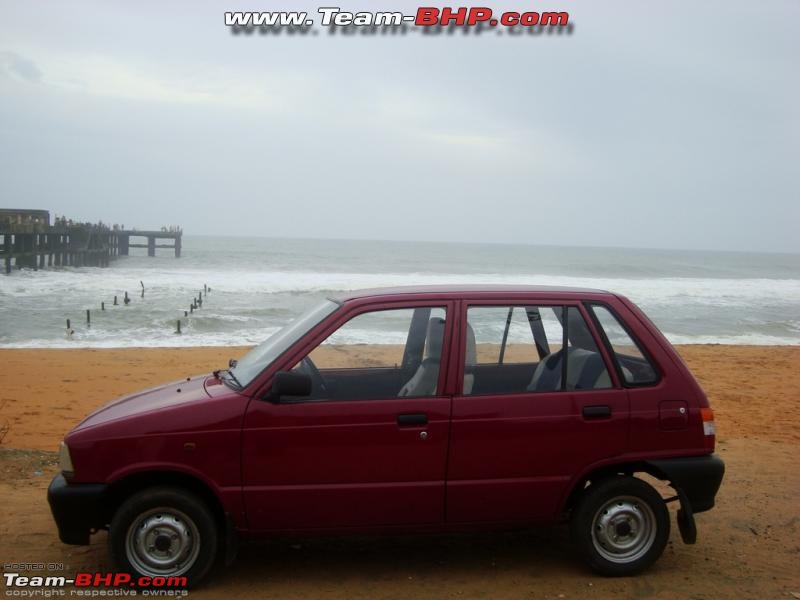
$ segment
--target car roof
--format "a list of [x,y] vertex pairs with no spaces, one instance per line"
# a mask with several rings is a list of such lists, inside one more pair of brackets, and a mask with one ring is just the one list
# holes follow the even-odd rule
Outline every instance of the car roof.
[[464,297],[476,298],[483,297],[491,297],[496,298],[505,294],[510,295],[570,296],[568,297],[583,296],[595,298],[602,296],[614,296],[613,292],[597,289],[589,288],[558,286],[524,285],[493,285],[485,284],[467,285],[428,285],[375,288],[346,291],[331,296],[330,299],[339,303],[368,298],[376,299],[400,296],[431,297],[449,297],[453,298]]

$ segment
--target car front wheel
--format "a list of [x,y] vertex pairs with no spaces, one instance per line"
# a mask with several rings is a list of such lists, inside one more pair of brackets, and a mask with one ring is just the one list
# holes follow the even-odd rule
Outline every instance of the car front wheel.
[[181,489],[168,487],[158,487],[145,490],[134,495],[122,503],[113,518],[109,530],[109,545],[111,557],[119,568],[138,577],[185,577],[188,586],[194,585],[206,575],[214,563],[218,546],[218,530],[213,516],[204,502],[195,495]]
[[668,541],[670,530],[669,514],[665,504],[659,493],[647,483],[633,477],[617,477],[603,480],[589,487],[575,509],[570,524],[573,541],[589,565],[601,574],[616,576],[630,575],[644,570],[660,557]]

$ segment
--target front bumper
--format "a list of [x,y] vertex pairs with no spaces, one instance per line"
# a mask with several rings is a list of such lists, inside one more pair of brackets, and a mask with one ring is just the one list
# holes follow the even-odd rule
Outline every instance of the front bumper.
[[62,474],[58,474],[52,481],[48,489],[48,502],[59,532],[59,537],[63,543],[77,545],[87,545],[91,533],[106,526],[106,520],[104,516],[106,512],[105,502],[108,486],[101,484],[71,484],[66,481]]

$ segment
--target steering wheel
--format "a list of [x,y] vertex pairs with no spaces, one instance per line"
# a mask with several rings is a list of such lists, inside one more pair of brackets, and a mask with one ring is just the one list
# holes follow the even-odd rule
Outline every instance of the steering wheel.
[[326,398],[329,394],[325,382],[319,370],[308,355],[300,362],[298,370],[309,376],[312,382],[312,396],[313,394],[313,390],[318,390]]

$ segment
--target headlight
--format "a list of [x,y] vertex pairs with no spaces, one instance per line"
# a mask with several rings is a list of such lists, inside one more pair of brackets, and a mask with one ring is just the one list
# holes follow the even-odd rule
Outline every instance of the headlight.
[[59,465],[63,475],[67,478],[74,476],[74,469],[68,446],[63,440],[60,444],[59,453]]

